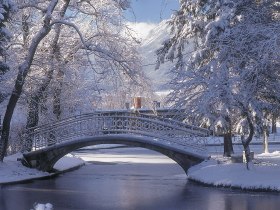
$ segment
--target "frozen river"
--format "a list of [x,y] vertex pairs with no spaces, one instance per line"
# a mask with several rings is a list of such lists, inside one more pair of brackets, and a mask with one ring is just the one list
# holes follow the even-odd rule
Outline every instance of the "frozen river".
[[47,180],[39,180],[30,183],[6,186],[2,186],[0,197],[0,210],[30,210],[35,202],[42,203],[52,203],[55,210],[264,210],[273,210],[279,209],[280,203],[280,196],[276,193],[265,193],[243,192],[239,190],[219,189],[201,186],[187,181],[187,178],[183,171],[176,163],[165,157],[157,153],[151,151],[138,148],[115,148],[111,149],[100,149],[82,150],[75,154],[82,157],[88,161],[88,164],[78,170],[61,175],[53,179]]

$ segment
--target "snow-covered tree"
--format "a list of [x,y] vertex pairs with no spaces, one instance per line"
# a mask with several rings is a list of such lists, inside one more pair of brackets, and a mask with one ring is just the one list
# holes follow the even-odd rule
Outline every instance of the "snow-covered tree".
[[180,1],[181,5],[180,9],[173,17],[170,23],[172,26],[172,36],[158,52],[159,57],[158,62],[159,64],[167,59],[172,61],[176,58],[176,67],[171,71],[175,74],[172,81],[173,91],[170,95],[170,101],[176,101],[175,106],[181,107],[185,107],[191,119],[203,126],[207,127],[211,126],[219,132],[224,134],[225,155],[230,156],[233,151],[231,137],[231,102],[230,87],[228,71],[220,70],[214,71],[219,64],[216,58],[220,49],[213,39],[224,32],[225,28],[229,27],[230,21],[235,14],[238,5],[238,1],[198,1]]
[[[8,70],[9,72],[9,67],[7,63],[6,64],[6,60],[7,52],[6,54],[7,46],[7,45],[11,37],[11,35],[6,26],[6,24],[9,18],[11,12],[15,10],[15,7],[13,2],[6,0],[7,1],[3,0],[5,1],[0,1],[0,83],[3,83],[3,76]],[[0,95],[0,103],[2,103],[5,98],[6,98],[7,94],[1,90]]]
[[[92,0],[88,1],[62,0],[38,1],[18,1],[19,16],[22,28],[15,37],[23,43],[22,47],[13,47],[19,52],[23,52],[17,57],[20,62],[18,69],[18,74],[13,91],[8,104],[3,123],[0,152],[0,158],[2,161],[7,147],[11,119],[16,105],[23,90],[30,103],[30,111],[37,110],[29,119],[35,118],[35,122],[29,121],[28,127],[33,126],[38,123],[38,108],[43,102],[47,102],[45,96],[53,94],[53,112],[59,119],[61,114],[62,98],[69,102],[73,99],[68,96],[66,81],[71,82],[71,78],[78,69],[85,70],[92,69],[95,73],[96,78],[93,82],[101,80],[106,81],[107,77],[112,80],[127,80],[138,82],[141,74],[138,74],[139,67],[139,63],[134,45],[134,39],[128,36],[127,29],[123,21],[122,16],[123,9],[127,9],[129,1],[123,0]],[[98,86],[98,82],[92,86]],[[65,90],[66,94],[62,91]]]
[[255,132],[266,133],[266,122],[269,115],[276,112],[280,107],[280,95],[278,90],[280,87],[280,70],[279,68],[280,64],[279,39],[278,34],[280,33],[279,4],[277,10],[276,1],[267,1],[263,1],[251,2],[249,1],[240,8],[241,11],[235,25],[229,30],[221,36],[221,43],[225,43],[223,52],[230,52],[224,54],[226,59],[226,63],[230,68],[234,85],[233,91],[234,105],[240,110],[240,115],[246,118],[249,125],[249,134],[247,139],[242,142],[245,150],[247,161],[249,165],[249,145]]
[[[177,60],[176,67],[172,70],[175,76],[173,80],[173,91],[170,98],[178,106],[185,107],[190,117],[198,121],[221,129],[229,136],[233,126],[240,119],[245,119],[249,126],[248,136],[243,143],[248,165],[249,165],[249,144],[260,122],[264,120],[267,113],[279,108],[279,95],[277,91],[279,87],[279,37],[279,5],[274,1],[255,1],[251,0],[237,1],[226,0],[214,1],[187,1],[181,1],[181,7],[171,20],[173,27],[173,37],[158,51],[159,57],[159,63],[165,60]],[[193,42],[193,46],[187,47]]]

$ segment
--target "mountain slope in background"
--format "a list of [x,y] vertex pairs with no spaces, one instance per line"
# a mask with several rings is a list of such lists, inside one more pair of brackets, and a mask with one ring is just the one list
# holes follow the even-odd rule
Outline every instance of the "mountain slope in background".
[[141,47],[140,45],[139,51],[143,59],[143,69],[148,78],[152,81],[154,87],[153,88],[157,91],[163,91],[169,89],[168,84],[171,78],[171,74],[168,74],[169,70],[173,67],[173,63],[169,62],[162,64],[158,70],[155,70],[156,62],[157,61],[156,50],[160,48],[165,40],[169,38],[170,27],[168,25],[166,20],[164,20],[151,30],[148,35],[144,38],[142,40]]

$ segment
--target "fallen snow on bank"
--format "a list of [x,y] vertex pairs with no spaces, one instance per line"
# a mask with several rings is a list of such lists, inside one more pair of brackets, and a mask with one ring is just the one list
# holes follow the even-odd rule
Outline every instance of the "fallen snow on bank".
[[271,153],[255,155],[254,166],[254,170],[247,170],[245,164],[241,163],[231,163],[229,159],[222,158],[217,156],[210,160],[204,162],[189,169],[188,173],[189,179],[211,185],[218,186],[231,187],[235,187],[243,189],[254,190],[269,190],[280,191],[280,184],[279,180],[280,168],[280,151],[276,151]]
[[[39,171],[35,169],[28,168],[22,165],[20,161],[17,161],[18,158],[22,158],[22,154],[18,153],[17,154],[9,156],[4,159],[3,163],[0,163],[0,184],[12,182],[21,181],[36,178],[49,176],[51,174],[50,173]],[[78,158],[74,157],[70,155],[68,155],[62,158],[56,163],[55,168],[56,169],[60,171],[69,169],[76,166],[84,164],[84,161]]]

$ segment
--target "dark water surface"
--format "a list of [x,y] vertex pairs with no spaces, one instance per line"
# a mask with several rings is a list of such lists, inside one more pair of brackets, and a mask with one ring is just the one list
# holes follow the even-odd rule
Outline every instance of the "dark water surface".
[[[186,176],[180,167],[173,163],[133,163],[129,162],[117,163],[109,163],[91,162],[91,163],[75,171],[62,175],[54,179],[48,180],[40,180],[29,183],[6,186],[2,186],[0,192],[0,210],[30,210],[35,202],[42,203],[52,203],[55,210],[142,210],[276,210],[280,209],[280,197],[278,193],[266,193],[244,192],[238,190],[220,189],[201,186],[187,181]],[[151,157],[149,152],[144,152],[143,156]]]

